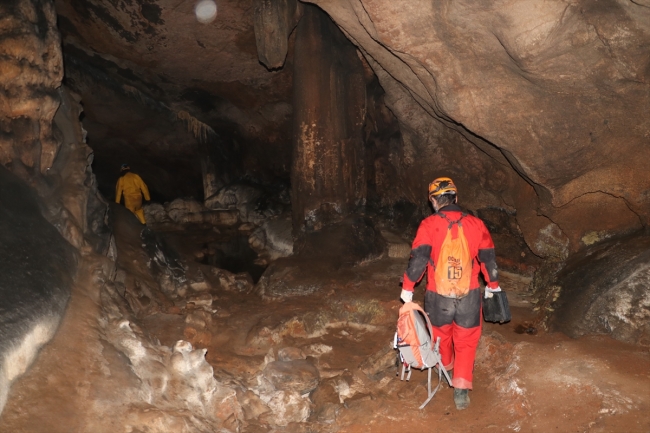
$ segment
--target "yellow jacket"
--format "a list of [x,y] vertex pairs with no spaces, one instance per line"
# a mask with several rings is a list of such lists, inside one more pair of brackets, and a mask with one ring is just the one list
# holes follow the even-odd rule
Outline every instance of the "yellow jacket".
[[130,172],[120,177],[116,186],[116,197],[115,199],[116,203],[120,203],[122,192],[126,196],[139,196],[141,192],[146,200],[150,200],[150,195],[147,186],[137,174]]

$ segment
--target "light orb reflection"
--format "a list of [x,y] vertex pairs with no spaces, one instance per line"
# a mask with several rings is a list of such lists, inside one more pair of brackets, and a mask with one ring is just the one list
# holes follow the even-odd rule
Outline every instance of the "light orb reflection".
[[198,21],[205,24],[210,23],[216,18],[217,14],[217,7],[216,3],[212,0],[201,0],[196,4],[195,9],[195,14]]

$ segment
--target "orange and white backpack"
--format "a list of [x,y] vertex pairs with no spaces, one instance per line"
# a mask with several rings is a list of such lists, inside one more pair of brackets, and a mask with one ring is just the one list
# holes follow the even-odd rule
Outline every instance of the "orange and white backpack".
[[[413,302],[407,302],[400,309],[394,341],[394,348],[399,349],[399,358],[402,365],[401,374],[401,380],[404,380],[404,374],[409,372],[405,380],[410,381],[411,368],[416,368],[421,370],[428,369],[428,399],[420,406],[421,410],[432,398],[440,387],[443,373],[451,387],[451,379],[442,364],[439,351],[440,337],[433,345],[432,340],[433,333],[431,324],[428,316],[419,305]],[[431,391],[431,370],[434,366],[438,368],[439,383],[435,390]]]

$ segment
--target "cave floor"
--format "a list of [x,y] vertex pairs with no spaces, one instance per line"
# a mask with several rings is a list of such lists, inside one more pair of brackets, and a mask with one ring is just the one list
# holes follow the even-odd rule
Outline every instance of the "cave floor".
[[[313,359],[324,377],[346,374],[353,376],[358,389],[340,407],[334,419],[293,424],[274,428],[257,419],[242,424],[242,432],[385,432],[408,431],[461,432],[650,432],[650,353],[647,348],[634,347],[601,336],[572,339],[563,334],[538,331],[534,335],[518,332],[522,325],[533,320],[535,314],[526,291],[526,278],[506,273],[501,284],[510,294],[514,320],[506,325],[485,324],[477,361],[470,409],[459,412],[454,408],[451,389],[444,385],[424,410],[417,409],[426,397],[426,372],[414,372],[410,382],[401,382],[392,367],[367,375],[360,372],[360,366],[391,343],[400,302],[398,281],[406,263],[404,259],[383,258],[354,268],[312,276],[321,282],[321,289],[307,296],[265,300],[252,293],[213,290],[213,312],[206,358],[214,369],[217,380],[235,378],[241,383],[249,383],[263,364],[265,355],[283,347],[305,348],[319,343],[333,349]],[[124,357],[98,338],[96,321],[101,312],[98,277],[108,267],[106,258],[85,255],[69,309],[54,340],[43,349],[34,365],[14,384],[0,422],[0,433],[129,432],[120,416],[111,417],[109,408],[119,404],[121,390],[137,382]],[[167,347],[184,338],[185,323],[183,315],[158,312],[141,319],[138,323]],[[355,309],[362,305],[377,307],[367,311],[367,323],[357,315],[355,321],[330,321],[316,333],[313,329],[292,329],[292,320],[327,309],[340,311]],[[424,298],[421,287],[414,300]]]

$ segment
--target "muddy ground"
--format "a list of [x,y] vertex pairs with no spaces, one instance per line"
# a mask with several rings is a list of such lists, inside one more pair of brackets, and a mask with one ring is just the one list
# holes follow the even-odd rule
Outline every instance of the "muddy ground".
[[[329,377],[344,377],[353,385],[348,397],[328,413],[316,405],[309,421],[273,428],[262,416],[240,424],[241,432],[386,432],[409,431],[458,432],[650,432],[650,350],[627,345],[605,337],[587,337],[575,340],[560,333],[548,333],[541,329],[528,329],[536,314],[531,303],[527,277],[507,272],[502,276],[501,285],[509,293],[514,320],[502,325],[483,323],[483,336],[478,355],[470,408],[461,412],[454,408],[451,389],[445,385],[422,411],[417,408],[426,398],[426,372],[415,372],[410,382],[401,382],[394,367],[385,363],[400,305],[398,281],[406,265],[406,259],[381,258],[352,268],[309,276],[319,289],[307,295],[264,300],[253,291],[242,292],[212,287],[212,320],[203,339],[191,334],[196,346],[205,348],[217,379],[235,378],[244,384],[258,372],[266,355],[291,346],[308,352],[314,347],[332,347],[331,351],[307,358],[318,367],[322,381]],[[129,369],[128,359],[97,336],[97,319],[102,313],[98,287],[113,265],[105,258],[87,254],[84,258],[67,314],[55,339],[41,352],[36,363],[13,387],[0,421],[0,433],[137,432],[124,426],[125,417],[118,405],[124,388],[137,385],[138,380]],[[223,231],[185,233],[169,229],[160,232],[188,264],[187,275],[200,271],[209,276],[211,265],[199,252],[207,242],[225,236]],[[163,345],[172,347],[177,340],[188,338],[185,317],[178,309],[167,308],[134,320]],[[143,254],[138,249],[139,240],[133,240],[131,249],[122,249],[122,259],[142,268]],[[425,294],[420,286],[414,299],[421,302]]]

